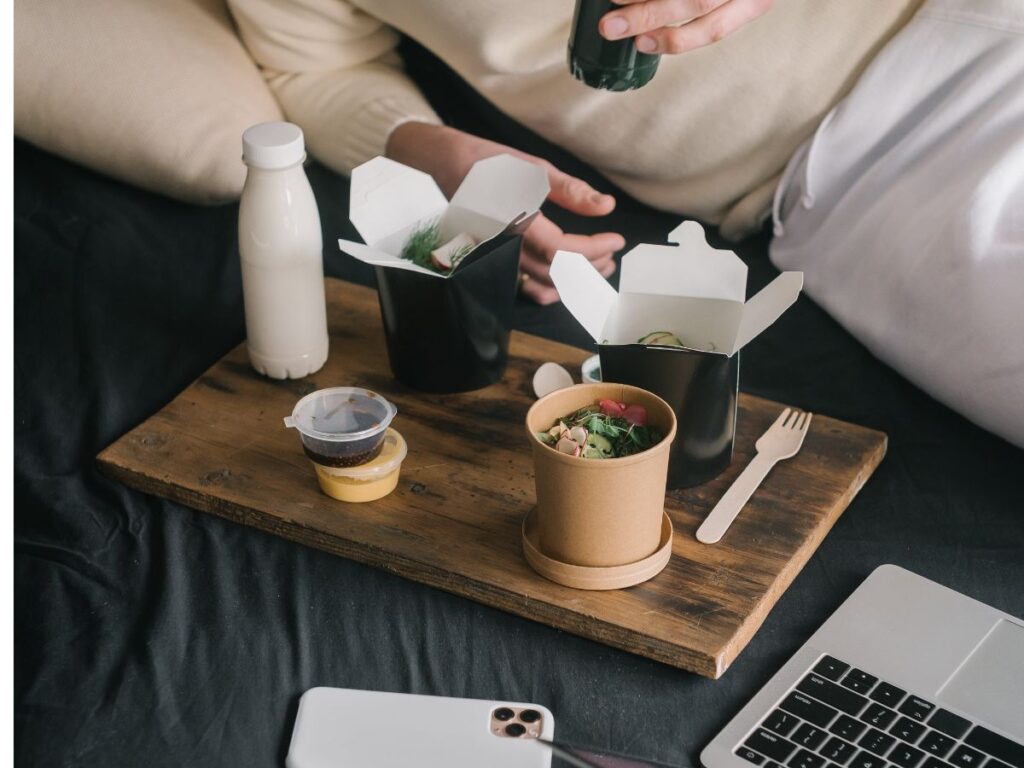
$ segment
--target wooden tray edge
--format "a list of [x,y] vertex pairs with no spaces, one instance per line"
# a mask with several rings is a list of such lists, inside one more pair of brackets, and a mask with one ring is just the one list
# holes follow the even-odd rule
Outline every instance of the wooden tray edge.
[[[116,442],[97,455],[97,466],[103,475],[132,489],[172,501],[190,508],[258,529],[284,539],[388,572],[556,629],[636,655],[648,658],[673,667],[715,679],[721,674],[717,657],[682,648],[587,616],[586,622],[565,620],[566,614],[542,601],[535,601],[526,596],[495,590],[488,584],[438,568],[429,563],[391,553],[377,557],[373,551],[340,537],[324,536],[314,529],[298,524],[284,525],[273,516],[225,501],[219,504],[207,503],[207,497],[191,493],[187,489],[135,471],[118,463],[115,456]],[[134,429],[120,439],[129,437]]]
[[818,549],[826,536],[882,462],[887,453],[888,435],[878,430],[862,427],[877,437],[877,442],[864,465],[854,479],[850,487],[840,500],[835,513],[822,517],[818,525],[807,538],[732,637],[714,657],[715,661],[714,679],[720,678],[750,642],[769,614],[813,555]]

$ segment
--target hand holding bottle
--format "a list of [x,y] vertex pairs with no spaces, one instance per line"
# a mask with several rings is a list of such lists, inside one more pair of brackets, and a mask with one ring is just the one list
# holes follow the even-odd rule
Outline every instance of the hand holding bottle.
[[623,8],[605,14],[599,24],[599,32],[606,40],[618,40],[633,37],[638,51],[647,54],[677,54],[717,42],[747,23],[771,9],[775,0],[613,0]]

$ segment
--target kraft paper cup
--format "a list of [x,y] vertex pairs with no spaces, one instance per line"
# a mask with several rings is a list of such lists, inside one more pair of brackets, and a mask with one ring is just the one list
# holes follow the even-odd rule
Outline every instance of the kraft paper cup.
[[[536,519],[537,547],[545,556],[571,565],[601,567],[627,565],[652,556],[661,547],[667,474],[670,448],[676,432],[676,420],[672,409],[656,395],[640,388],[618,384],[581,384],[554,392],[539,400],[530,408],[526,418],[526,427],[533,451],[537,500]],[[645,406],[649,422],[665,436],[649,450],[628,457],[599,460],[574,457],[561,453],[537,440],[534,433],[549,430],[557,420],[580,408],[605,398]]]

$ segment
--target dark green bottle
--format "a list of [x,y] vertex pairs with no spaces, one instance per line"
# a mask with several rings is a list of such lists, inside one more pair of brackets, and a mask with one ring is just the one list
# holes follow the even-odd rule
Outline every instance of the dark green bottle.
[[642,87],[652,79],[657,69],[660,56],[655,54],[647,54],[637,51],[633,37],[615,41],[605,40],[598,31],[598,22],[609,10],[622,7],[609,0],[576,0],[576,4],[568,47],[568,60],[570,73],[578,80],[593,88],[615,91],[624,91]]

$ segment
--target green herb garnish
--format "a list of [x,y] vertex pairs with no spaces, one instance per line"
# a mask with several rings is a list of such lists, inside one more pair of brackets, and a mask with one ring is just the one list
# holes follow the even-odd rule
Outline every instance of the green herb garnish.
[[657,429],[646,425],[646,412],[641,406],[628,406],[610,401],[603,401],[599,404],[584,407],[562,418],[549,431],[534,433],[540,442],[568,455],[598,459],[626,457],[647,450],[662,440],[663,436]]
[[441,272],[434,265],[432,261],[431,252],[437,249],[441,244],[441,239],[439,222],[436,220],[414,231],[406,242],[400,254],[401,258],[409,260],[418,266],[437,272]]

